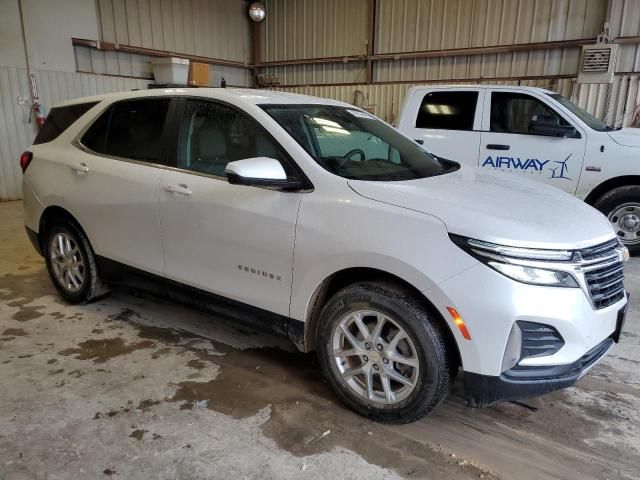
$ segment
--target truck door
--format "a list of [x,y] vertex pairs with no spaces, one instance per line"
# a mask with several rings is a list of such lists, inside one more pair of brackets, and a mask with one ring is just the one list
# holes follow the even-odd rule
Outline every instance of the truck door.
[[412,96],[407,102],[400,125],[400,130],[418,142],[428,151],[438,156],[470,165],[477,165],[480,141],[480,130],[482,119],[482,102],[484,90],[477,88],[463,88],[457,89],[418,89],[413,91]]
[[[570,122],[553,108],[552,103],[543,98],[544,94],[536,95],[519,91],[495,90],[487,93],[484,112],[481,139],[479,163],[480,167],[522,176],[541,181],[559,188],[571,194],[575,194],[582,167],[585,148],[585,133],[580,127]],[[547,124],[558,125],[558,135],[563,127],[567,132],[563,136],[556,136],[551,133],[544,134],[536,133],[535,123],[543,119]]]

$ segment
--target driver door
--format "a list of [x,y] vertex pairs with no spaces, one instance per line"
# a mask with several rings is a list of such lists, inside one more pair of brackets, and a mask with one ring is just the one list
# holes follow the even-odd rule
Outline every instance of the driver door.
[[165,262],[164,273],[170,279],[231,299],[283,315],[289,315],[293,260],[294,235],[298,209],[302,194],[271,189],[229,184],[225,176],[227,162],[255,157],[268,157],[278,159],[288,172],[289,157],[270,135],[248,114],[227,104],[199,99],[184,99],[178,109],[180,132],[172,163],[173,168],[165,170],[162,177],[159,201]]
[[[479,167],[500,171],[541,181],[575,195],[582,166],[585,148],[585,136],[578,126],[571,124],[542,99],[526,93],[505,90],[491,91],[484,113],[479,160]],[[576,128],[576,135],[567,138],[534,134],[530,129],[530,124],[535,115],[544,115],[557,118],[560,125],[570,125]]]

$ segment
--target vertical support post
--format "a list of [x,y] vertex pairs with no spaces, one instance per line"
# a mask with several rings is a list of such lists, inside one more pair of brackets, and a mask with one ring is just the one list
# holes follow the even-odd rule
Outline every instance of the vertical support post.
[[257,76],[259,72],[259,66],[261,62],[261,31],[260,26],[262,22],[255,22],[249,19],[250,25],[250,38],[251,52],[250,59],[252,67],[251,67],[253,74],[253,81],[255,87],[257,83]]
[[378,4],[378,0],[369,0],[368,31],[367,56],[366,67],[366,83],[370,85],[374,83],[373,72],[373,62],[372,58],[375,54],[376,21],[377,10]]

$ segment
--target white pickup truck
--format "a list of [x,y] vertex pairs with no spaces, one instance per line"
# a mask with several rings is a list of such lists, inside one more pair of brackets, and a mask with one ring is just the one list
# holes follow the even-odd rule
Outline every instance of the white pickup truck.
[[557,187],[587,202],[608,217],[618,235],[632,253],[640,254],[640,128],[613,128],[558,94],[544,89],[530,87],[496,86],[450,86],[422,86],[411,88],[405,98],[398,124],[399,129],[437,156],[484,168],[532,178]]

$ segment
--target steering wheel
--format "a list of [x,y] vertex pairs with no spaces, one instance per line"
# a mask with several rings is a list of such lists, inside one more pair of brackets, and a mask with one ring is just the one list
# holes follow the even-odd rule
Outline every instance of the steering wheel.
[[341,167],[356,154],[360,156],[360,161],[364,161],[366,159],[366,155],[362,149],[357,148],[351,150],[344,155],[339,163],[340,168]]

